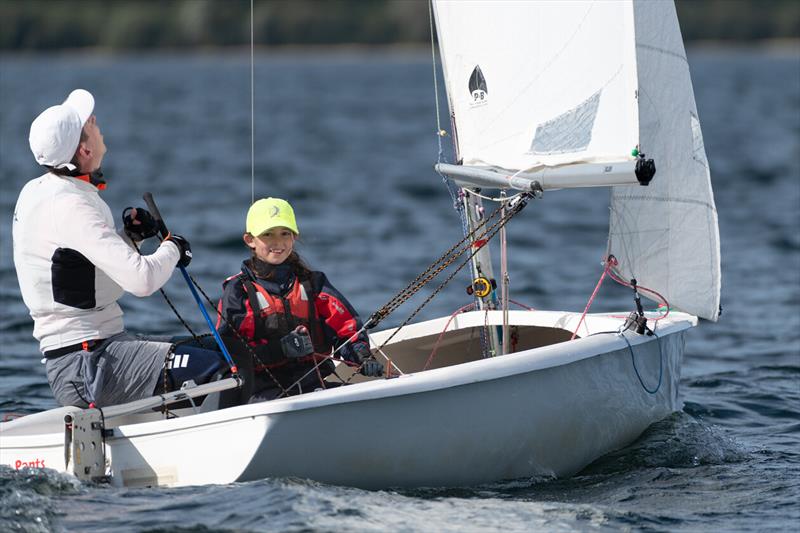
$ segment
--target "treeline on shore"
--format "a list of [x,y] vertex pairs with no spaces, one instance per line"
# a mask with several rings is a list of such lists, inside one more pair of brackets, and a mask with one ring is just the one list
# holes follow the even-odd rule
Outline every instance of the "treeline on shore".
[[[27,51],[84,48],[103,48],[112,50],[182,48],[194,49],[250,45],[250,0],[0,0],[0,51]],[[365,45],[416,44],[429,42],[428,0],[253,0],[253,31],[256,44],[263,46],[356,44]],[[676,0],[677,8],[685,40],[749,41],[800,37],[800,0]]]

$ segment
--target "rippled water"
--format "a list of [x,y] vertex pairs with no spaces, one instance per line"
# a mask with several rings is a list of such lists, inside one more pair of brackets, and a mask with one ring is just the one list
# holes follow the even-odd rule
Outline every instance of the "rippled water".
[[[800,50],[787,51],[693,50],[689,56],[715,189],[723,249],[723,317],[717,325],[705,322],[688,334],[682,386],[685,409],[652,426],[635,444],[598,460],[576,476],[567,480],[524,479],[471,488],[372,492],[289,479],[183,489],[119,489],[79,484],[65,475],[0,467],[0,529],[28,531],[282,531],[647,530],[784,531],[800,524],[800,200]],[[97,116],[109,148],[104,167],[110,185],[104,196],[116,213],[152,190],[170,227],[190,238],[196,256],[189,270],[212,297],[218,296],[220,280],[237,270],[245,251],[239,237],[251,196],[249,57],[235,56],[69,56],[0,58],[0,356],[0,412],[30,413],[54,406],[31,332],[31,322],[20,298],[11,257],[10,222],[17,191],[37,173],[26,142],[28,127],[34,115],[80,85],[96,94]],[[460,237],[460,228],[445,188],[430,168],[437,155],[431,70],[425,54],[262,55],[256,62],[255,195],[283,196],[294,203],[302,234],[301,253],[348,297],[362,314],[367,316]],[[540,308],[581,310],[600,273],[607,220],[607,198],[592,191],[552,192],[526,209],[510,226],[512,298]],[[180,324],[160,297],[123,299],[128,329],[152,333],[180,333]],[[166,290],[192,327],[203,330],[202,319],[177,275]],[[468,301],[461,287],[450,287],[422,313],[423,318],[448,314]],[[608,285],[593,310],[630,308],[630,295]],[[392,319],[396,325],[412,310],[408,306]]]

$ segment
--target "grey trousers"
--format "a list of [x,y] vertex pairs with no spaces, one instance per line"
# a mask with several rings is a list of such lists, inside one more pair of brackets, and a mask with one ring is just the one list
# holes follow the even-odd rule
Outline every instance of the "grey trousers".
[[47,378],[56,400],[63,406],[87,407],[91,402],[100,407],[132,401],[152,396],[164,366],[165,358],[172,345],[167,337],[136,335],[123,332],[109,338],[90,352],[81,350],[46,361]]

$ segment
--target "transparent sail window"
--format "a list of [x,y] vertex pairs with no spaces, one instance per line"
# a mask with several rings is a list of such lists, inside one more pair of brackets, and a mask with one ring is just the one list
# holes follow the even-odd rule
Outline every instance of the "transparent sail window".
[[602,89],[576,107],[551,120],[538,125],[528,153],[537,154],[556,154],[580,152],[586,149],[592,140],[592,132],[597,114]]

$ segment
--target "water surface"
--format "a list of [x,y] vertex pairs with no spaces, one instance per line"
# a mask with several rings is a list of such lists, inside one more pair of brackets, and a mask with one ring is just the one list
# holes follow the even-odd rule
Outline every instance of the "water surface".
[[[232,485],[175,489],[118,489],[80,484],[64,475],[0,468],[0,529],[24,531],[444,531],[489,530],[784,531],[800,523],[800,171],[800,54],[734,50],[690,51],[689,57],[719,213],[723,260],[723,315],[719,324],[705,322],[688,334],[682,384],[684,410],[651,427],[634,445],[600,459],[570,480],[523,479],[470,488],[372,492],[293,479],[272,479]],[[251,195],[285,197],[294,204],[302,234],[300,251],[313,267],[323,270],[363,316],[370,314],[460,238],[460,226],[446,190],[431,168],[438,152],[430,59],[423,54],[262,55],[256,59],[255,181],[251,185],[249,64],[247,55],[0,57],[0,370],[0,412],[30,413],[54,407],[12,265],[10,227],[15,196],[26,181],[39,174],[26,143],[29,123],[40,110],[59,101],[75,86],[90,89],[97,99],[96,112],[109,149],[103,166],[110,185],[103,195],[116,214],[152,190],[171,229],[188,236],[196,255],[190,270],[212,298],[220,295],[220,281],[237,270],[246,253],[240,237]],[[509,227],[512,298],[541,309],[582,310],[600,274],[607,229],[607,194],[594,191],[561,191],[531,204]],[[123,298],[127,328],[147,333],[181,333],[181,325],[159,295],[145,299]],[[422,319],[448,314],[469,301],[460,277],[421,313]],[[203,321],[179,275],[165,289],[191,327],[204,331]],[[607,284],[592,310],[630,309],[630,293]],[[397,325],[414,308],[408,304],[386,322]]]

